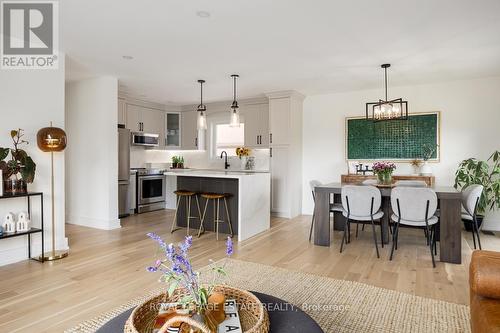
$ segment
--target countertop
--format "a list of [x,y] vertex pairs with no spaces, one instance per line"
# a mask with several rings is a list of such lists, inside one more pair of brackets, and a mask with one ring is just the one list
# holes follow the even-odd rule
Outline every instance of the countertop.
[[166,171],[163,175],[170,176],[177,176],[200,177],[223,178],[234,178],[249,177],[264,174],[269,174],[269,171],[239,170],[233,170],[211,169],[171,169],[173,170]]

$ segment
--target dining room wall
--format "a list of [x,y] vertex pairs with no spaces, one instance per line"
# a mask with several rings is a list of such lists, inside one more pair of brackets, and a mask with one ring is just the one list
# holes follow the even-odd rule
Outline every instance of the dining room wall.
[[[395,98],[402,97],[408,101],[410,113],[436,111],[441,111],[441,156],[439,161],[431,164],[437,185],[453,185],[454,174],[459,163],[464,159],[472,157],[487,159],[494,150],[500,150],[500,77],[484,78],[408,86],[390,87],[389,96]],[[345,158],[344,135],[345,117],[364,115],[365,102],[377,100],[383,95],[382,89],[368,90],[316,95],[308,95],[304,102],[303,128],[303,214],[312,214],[313,205],[309,181],[315,179],[324,182],[340,181],[340,175],[347,172],[347,162]],[[498,211],[485,219],[485,229],[500,230],[500,214]],[[414,171],[409,163],[397,163],[396,174],[410,174]]]

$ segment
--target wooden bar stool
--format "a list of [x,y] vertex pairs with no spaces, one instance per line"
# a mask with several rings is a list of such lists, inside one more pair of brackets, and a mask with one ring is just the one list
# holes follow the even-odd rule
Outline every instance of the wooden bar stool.
[[[177,195],[177,199],[176,210],[174,216],[174,218],[171,229],[171,233],[181,228],[175,228],[177,224],[177,216],[181,199],[184,197],[186,202],[187,230],[187,235],[189,235],[190,224],[190,220],[196,218],[200,220],[200,225],[202,225],[201,213],[198,196],[196,192],[184,190],[178,190],[173,192]],[[195,197],[199,216],[191,216],[191,205],[193,196]]]
[[[202,193],[201,196],[202,198],[206,199],[204,210],[198,234],[198,237],[200,237],[203,229],[204,233],[204,220],[205,222],[207,208],[210,200],[214,200],[214,230],[216,233],[216,239],[219,240],[219,223],[224,223],[224,222],[228,223],[229,228],[231,237],[233,237],[233,232],[229,214],[227,203],[227,199],[229,196],[229,194],[212,193]],[[220,216],[219,212],[220,208],[220,201],[222,198],[224,201],[225,208],[227,220],[228,221],[220,220]]]

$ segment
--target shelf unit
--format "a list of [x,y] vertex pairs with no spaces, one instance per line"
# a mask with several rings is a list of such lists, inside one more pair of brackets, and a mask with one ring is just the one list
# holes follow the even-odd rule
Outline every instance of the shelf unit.
[[[28,258],[34,260],[38,261],[43,262],[44,244],[44,226],[43,213],[44,215],[43,206],[43,192],[27,192],[29,193],[20,194],[6,195],[0,196],[0,200],[6,199],[23,198],[27,198],[28,215],[31,220],[31,197],[39,196],[40,200],[40,228],[31,227],[28,231],[21,232],[7,233],[4,232],[0,237],[0,240],[10,238],[22,236],[27,236],[28,244]],[[31,235],[37,233],[41,233],[41,245],[42,249],[40,258],[31,258]]]

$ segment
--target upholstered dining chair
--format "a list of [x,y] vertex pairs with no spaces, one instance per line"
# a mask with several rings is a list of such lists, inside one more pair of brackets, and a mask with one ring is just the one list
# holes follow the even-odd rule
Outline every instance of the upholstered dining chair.
[[417,180],[400,180],[395,182],[395,186],[415,187],[427,187],[427,183],[425,181]]
[[[317,180],[311,180],[310,183],[311,192],[312,192],[313,203],[315,203],[315,188],[322,185],[322,183]],[[342,212],[342,205],[339,203],[330,203],[330,213],[338,212]],[[309,242],[311,241],[312,234],[315,218],[315,210],[313,207],[313,214],[310,227]]]
[[[340,251],[341,253],[343,251],[344,243],[350,243],[350,223],[352,222],[365,224],[365,223],[370,222],[372,226],[373,238],[375,245],[377,257],[380,258],[378,247],[374,221],[382,218],[384,214],[381,209],[381,193],[379,189],[373,186],[361,185],[344,185],[341,190],[341,195],[343,211],[342,214],[346,219],[344,227],[344,231],[341,244]],[[383,248],[383,240],[381,243]]]
[[434,251],[437,251],[435,235],[435,227],[438,222],[438,217],[434,216],[437,208],[437,196],[433,189],[418,187],[394,187],[391,192],[391,204],[393,213],[390,219],[394,222],[393,238],[393,242],[390,256],[390,260],[392,260],[394,252],[397,248],[398,242],[399,226],[403,225],[411,227],[424,228],[427,241],[430,249],[433,267],[435,267]]
[[484,187],[481,185],[471,185],[462,190],[462,204],[463,208],[461,216],[462,220],[471,221],[473,229],[473,235],[474,249],[476,249],[476,236],[477,238],[477,242],[480,250],[482,249],[481,244],[479,230],[477,220],[477,210],[478,204],[482,194]]

